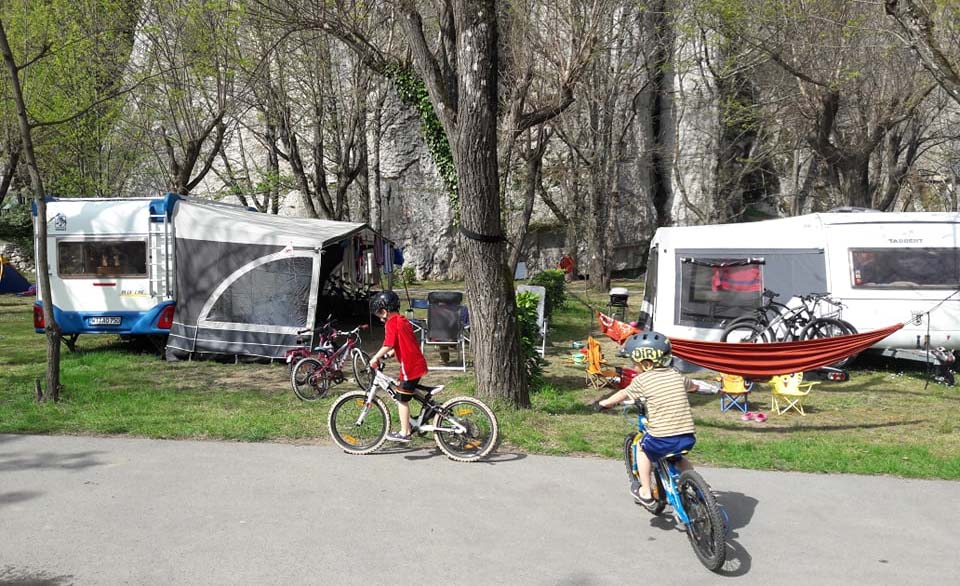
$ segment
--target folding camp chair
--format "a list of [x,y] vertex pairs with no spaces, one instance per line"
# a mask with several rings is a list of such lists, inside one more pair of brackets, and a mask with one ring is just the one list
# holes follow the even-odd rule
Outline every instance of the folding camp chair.
[[592,337],[588,337],[587,342],[587,353],[586,380],[587,384],[596,389],[600,389],[606,386],[613,386],[614,382],[619,380],[617,371],[613,369],[603,369],[605,362],[603,358],[599,343]]
[[819,382],[802,383],[803,372],[788,374],[778,375],[771,378],[772,389],[771,393],[772,401],[772,409],[781,415],[792,409],[805,416],[803,402],[813,385]]
[[726,374],[720,373],[721,387],[719,392],[720,398],[720,408],[721,412],[726,411],[732,408],[736,408],[744,413],[748,413],[748,395],[752,389],[753,383],[745,383],[743,376]]
[[[457,370],[466,371],[466,346],[469,339],[467,335],[468,315],[466,308],[462,303],[464,293],[452,291],[437,291],[428,293],[427,321],[421,340],[421,345],[425,350],[427,346],[438,346],[443,365],[429,367],[434,370]],[[459,365],[448,365],[451,350],[457,350],[459,357]]]
[[545,287],[541,286],[525,285],[519,285],[516,292],[528,292],[538,296],[537,315],[537,323],[539,332],[540,342],[537,350],[542,358],[545,353],[545,346],[548,328],[547,320],[545,316],[545,304],[546,292]]

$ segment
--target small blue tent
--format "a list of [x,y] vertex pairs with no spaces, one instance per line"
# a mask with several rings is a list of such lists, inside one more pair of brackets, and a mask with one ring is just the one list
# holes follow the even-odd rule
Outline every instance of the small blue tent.
[[0,258],[0,294],[5,293],[20,293],[25,291],[32,286],[11,264]]

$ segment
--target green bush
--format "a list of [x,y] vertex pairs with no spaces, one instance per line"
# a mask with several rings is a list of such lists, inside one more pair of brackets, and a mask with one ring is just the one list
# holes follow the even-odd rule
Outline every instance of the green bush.
[[564,306],[566,300],[565,287],[565,275],[564,271],[557,269],[548,269],[533,276],[530,280],[530,285],[536,285],[543,286],[546,291],[546,295],[544,312],[547,319],[551,319],[555,309],[559,308]]
[[416,273],[415,268],[411,266],[407,266],[402,268],[401,273],[401,278],[404,285],[408,286],[416,284]]
[[540,357],[537,351],[539,336],[539,331],[537,309],[539,302],[539,298],[536,294],[524,291],[519,293],[516,298],[517,310],[517,323],[521,338],[521,350],[523,355],[526,372],[532,388],[538,385],[542,374],[542,367]]
[[23,205],[4,212],[0,217],[0,240],[9,242],[17,246],[23,254],[33,256],[33,228],[32,217],[29,205]]

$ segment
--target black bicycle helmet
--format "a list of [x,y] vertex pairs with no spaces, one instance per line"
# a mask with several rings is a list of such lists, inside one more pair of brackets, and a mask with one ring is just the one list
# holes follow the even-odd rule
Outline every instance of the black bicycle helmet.
[[654,331],[645,331],[630,336],[623,345],[622,354],[628,355],[632,361],[638,364],[645,360],[650,360],[657,366],[668,366],[672,359],[672,348],[669,339],[664,335]]
[[393,290],[385,290],[376,294],[371,302],[371,310],[374,314],[382,309],[384,309],[390,312],[398,312],[400,309],[400,298]]

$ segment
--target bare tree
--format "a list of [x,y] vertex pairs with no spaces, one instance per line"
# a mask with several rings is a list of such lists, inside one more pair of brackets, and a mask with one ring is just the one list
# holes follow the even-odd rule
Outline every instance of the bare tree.
[[[766,75],[756,77],[759,91],[771,93],[790,106],[783,109],[778,123],[793,129],[813,155],[810,169],[817,171],[842,204],[860,207],[875,207],[889,198],[878,196],[879,178],[891,176],[882,168],[892,162],[884,157],[882,146],[889,133],[910,123],[924,106],[933,86],[913,58],[887,35],[881,26],[882,15],[862,3],[851,1],[836,2],[824,0],[776,2],[745,1],[742,12],[726,16],[726,28],[717,32],[737,36],[742,44],[761,50],[786,77],[769,68]],[[911,165],[916,161],[908,159],[917,149],[893,149],[899,156],[908,158],[894,163]],[[876,58],[879,50],[884,56],[883,60]]]
[[896,21],[905,37],[906,44],[918,54],[924,66],[939,84],[956,102],[960,104],[960,53],[957,49],[960,43],[960,7],[950,2],[929,2],[914,0],[884,0],[884,11]]
[[565,216],[575,218],[587,252],[585,266],[592,288],[609,289],[613,245],[615,240],[615,216],[619,211],[619,194],[626,189],[635,194],[636,186],[621,185],[621,172],[629,151],[636,150],[637,145],[632,139],[638,116],[642,114],[642,95],[651,85],[651,71],[647,66],[656,55],[656,43],[646,34],[650,29],[645,26],[647,17],[644,10],[624,7],[605,12],[592,22],[598,39],[595,58],[587,64],[583,81],[578,88],[578,101],[561,116],[558,135],[566,143],[568,155],[563,164],[574,179],[568,186],[574,195],[567,200],[576,208],[582,206],[583,214],[565,212]]
[[239,59],[237,42],[241,20],[239,8],[231,2],[216,6],[190,0],[148,0],[145,10],[145,24],[140,28],[144,42],[136,65],[151,76],[152,83],[145,84],[137,96],[137,110],[143,128],[157,138],[153,145],[155,158],[165,171],[165,187],[181,194],[188,194],[201,183],[216,161],[228,129],[228,113],[235,103],[236,70]]

